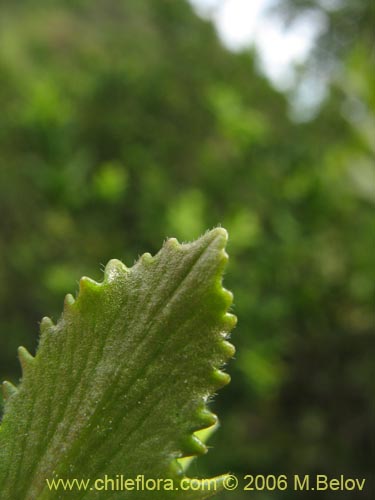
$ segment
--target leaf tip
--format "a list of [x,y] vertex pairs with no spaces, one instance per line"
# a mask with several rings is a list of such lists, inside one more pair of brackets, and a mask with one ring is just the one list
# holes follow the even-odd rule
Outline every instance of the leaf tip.
[[222,243],[226,244],[228,240],[228,233],[226,229],[220,226],[213,229],[208,233],[210,233],[215,237],[221,238],[220,239],[224,242]]
[[228,254],[224,251],[228,240],[228,233],[223,227],[217,227],[208,231],[192,244],[207,247],[212,247],[211,250],[214,251],[221,251],[221,256],[225,264],[228,259]]

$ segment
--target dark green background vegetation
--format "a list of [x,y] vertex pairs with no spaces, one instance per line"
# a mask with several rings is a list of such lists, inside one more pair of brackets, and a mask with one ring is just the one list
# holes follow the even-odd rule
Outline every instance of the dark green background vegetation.
[[[374,231],[373,203],[374,85],[371,41],[375,4],[369,0],[340,0],[335,11],[325,11],[318,1],[281,1],[279,14],[290,20],[311,8],[318,9],[328,22],[306,68],[300,68],[301,80],[308,73],[325,74],[330,89],[315,117],[302,123],[293,122],[289,116],[288,96],[278,93],[258,70],[254,51],[232,54],[222,47],[211,24],[198,18],[185,1],[157,0],[0,1],[0,377],[16,381],[21,377],[15,349],[22,344],[35,353],[39,320],[46,314],[57,320],[65,293],[77,290],[77,281],[83,274],[101,280],[103,264],[115,256],[130,266],[141,252],[156,252],[167,235],[187,241],[220,223],[229,230],[231,259],[224,284],[235,292],[234,311],[240,320],[232,338],[239,354],[228,368],[233,380],[212,405],[221,417],[222,427],[211,442],[215,449],[192,466],[193,475],[222,473],[315,474],[369,476],[374,423],[374,369],[372,250]],[[316,493],[241,493],[222,494],[221,499],[266,499],[315,498]],[[322,493],[319,498],[330,500],[333,493]],[[341,493],[339,498],[352,499],[354,495]],[[370,488],[358,498],[370,498]]]

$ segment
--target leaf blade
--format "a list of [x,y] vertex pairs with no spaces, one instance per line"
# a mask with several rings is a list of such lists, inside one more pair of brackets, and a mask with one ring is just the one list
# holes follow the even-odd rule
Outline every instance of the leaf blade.
[[[228,312],[233,296],[220,285],[227,258],[224,248],[228,237],[224,229],[216,228],[191,244],[180,245],[175,239],[169,239],[155,257],[146,254],[130,269],[115,259],[108,263],[102,284],[82,277],[78,297],[66,296],[62,318],[55,326],[47,319],[42,322],[40,343],[35,359],[21,348],[20,355],[23,371],[23,379],[16,394],[9,398],[0,433],[0,463],[16,463],[7,469],[0,464],[0,484],[7,495],[17,485],[17,498],[50,498],[44,479],[54,477],[97,477],[104,474],[115,475],[125,471],[128,478],[144,472],[150,477],[172,477],[179,481],[180,474],[175,465],[176,458],[204,453],[207,448],[192,435],[195,431],[212,425],[217,419],[205,408],[208,397],[229,381],[229,376],[218,369],[233,355],[233,347],[225,340],[236,320]],[[205,498],[202,493],[180,493],[175,498]],[[95,498],[87,492],[83,498]],[[130,491],[127,498],[133,498]]]

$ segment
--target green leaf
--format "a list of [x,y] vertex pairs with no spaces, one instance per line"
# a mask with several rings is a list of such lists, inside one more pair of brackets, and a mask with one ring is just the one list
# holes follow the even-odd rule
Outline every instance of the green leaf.
[[235,350],[226,340],[236,318],[227,312],[232,300],[232,294],[221,287],[222,273],[227,261],[225,249],[227,234],[223,228],[215,228],[193,243],[180,245],[175,239],[169,239],[155,257],[145,253],[131,269],[117,260],[111,260],[106,267],[102,284],[82,277],[77,300],[67,294],[62,316],[55,326],[49,318],[42,319],[40,343],[34,359],[23,347],[18,350],[24,376],[18,388],[4,382],[4,393],[7,399],[0,434],[0,499],[24,500],[65,498],[84,499],[103,498],[103,491],[50,491],[45,479],[88,479],[125,477],[168,478],[174,481],[175,491],[130,491],[110,492],[110,499],[132,499],[148,497],[164,499],[204,499],[220,490],[225,476],[214,478],[200,491],[182,491],[180,487],[184,474],[179,458],[206,453],[206,447],[193,433],[216,423],[216,417],[205,407],[211,396],[229,381],[229,376],[220,370]]

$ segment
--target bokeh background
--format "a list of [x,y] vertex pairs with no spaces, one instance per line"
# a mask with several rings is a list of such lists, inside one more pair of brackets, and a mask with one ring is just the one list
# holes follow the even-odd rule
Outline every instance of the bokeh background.
[[[84,274],[101,281],[103,265],[111,258],[119,258],[129,265],[144,251],[156,252],[168,235],[187,242],[220,223],[230,231],[230,260],[224,284],[235,293],[234,311],[240,320],[232,338],[237,348],[236,360],[227,367],[233,380],[214,402],[213,409],[220,415],[222,427],[210,441],[214,449],[192,466],[192,475],[217,474],[228,470],[237,474],[321,474],[369,477],[374,458],[374,317],[373,313],[374,171],[374,2],[367,0],[283,0],[275,3],[273,14],[288,27],[301,16],[325,19],[306,62],[295,68],[295,84],[281,92],[262,72],[257,51],[253,48],[232,52],[223,46],[211,21],[199,17],[185,0],[0,0],[0,378],[18,382],[20,372],[15,349],[22,344],[34,353],[37,345],[38,323],[45,314],[58,319],[65,293],[77,291],[77,280]],[[310,113],[298,113],[298,88],[314,98],[313,74],[324,76],[324,92]],[[287,499],[296,494],[289,491],[252,494],[258,500]],[[252,492],[222,494],[220,499],[242,500]],[[316,493],[303,492],[299,497],[316,499]],[[322,492],[318,498],[331,499],[332,493]],[[371,498],[369,487],[359,498]],[[353,493],[341,494],[342,499],[354,498]]]

